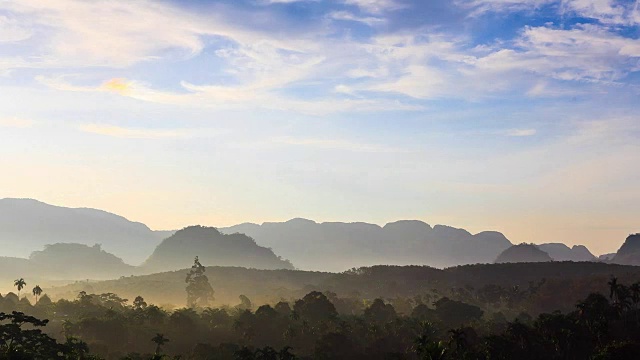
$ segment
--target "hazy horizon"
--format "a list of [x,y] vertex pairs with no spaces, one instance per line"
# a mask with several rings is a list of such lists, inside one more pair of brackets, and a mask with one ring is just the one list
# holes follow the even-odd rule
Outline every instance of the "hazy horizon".
[[[370,221],[337,219],[335,220],[325,220],[296,216],[284,219],[279,219],[260,221],[243,221],[226,224],[194,223],[186,223],[174,228],[155,228],[144,222],[137,219],[128,217],[121,214],[104,209],[94,208],[86,206],[81,206],[75,207],[49,203],[38,199],[28,198],[14,198],[8,197],[6,198],[0,198],[0,200],[14,199],[25,200],[32,200],[56,207],[75,209],[92,209],[104,211],[117,215],[123,216],[126,220],[143,224],[147,226],[153,231],[176,231],[187,227],[196,225],[209,226],[217,228],[225,228],[248,223],[260,225],[267,223],[282,223],[296,219],[303,219],[310,220],[319,224],[324,223],[363,223],[376,225],[380,227],[393,222],[405,220],[416,220],[421,221],[431,226],[440,225],[463,229],[468,231],[472,234],[477,234],[486,231],[497,231],[502,233],[514,244],[518,244],[527,241],[519,241],[510,237],[505,233],[499,229],[487,228],[474,229],[450,223],[431,222],[426,219],[411,218],[393,219],[378,223]],[[544,241],[532,242],[535,244],[558,243],[563,243],[570,247],[574,245],[585,245],[595,256],[616,252],[622,244],[628,234],[626,234],[619,243],[610,244],[616,248],[611,251],[599,253],[589,246],[584,243],[577,242],[573,244],[561,241]],[[28,249],[31,251],[40,249]]]

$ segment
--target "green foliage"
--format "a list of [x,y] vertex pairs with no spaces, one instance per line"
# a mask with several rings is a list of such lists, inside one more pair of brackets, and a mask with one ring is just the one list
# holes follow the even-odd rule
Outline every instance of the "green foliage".
[[42,332],[41,328],[46,326],[49,321],[38,319],[20,312],[13,311],[12,314],[0,313],[0,358],[5,359],[34,359],[43,360],[66,359],[91,359],[94,357],[89,356],[87,344],[79,340],[70,338],[63,344],[58,343],[56,340]]

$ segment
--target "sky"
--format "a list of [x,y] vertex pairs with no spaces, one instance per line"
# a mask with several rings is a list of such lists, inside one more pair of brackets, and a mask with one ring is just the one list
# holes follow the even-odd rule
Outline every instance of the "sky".
[[413,219],[465,228],[473,232],[497,229],[514,242],[585,244],[596,254],[615,252],[629,233],[640,231],[640,5],[638,1],[588,0],[219,0],[148,1],[0,0],[0,197],[33,198],[60,206],[100,208],[145,223],[154,229],[174,229],[193,224],[224,226],[244,222],[284,221],[297,216],[322,221],[363,221],[381,224],[400,219]]

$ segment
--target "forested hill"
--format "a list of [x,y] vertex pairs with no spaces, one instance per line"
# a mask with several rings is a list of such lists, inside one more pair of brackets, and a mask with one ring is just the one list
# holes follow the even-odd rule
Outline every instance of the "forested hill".
[[76,243],[88,245],[101,244],[105,250],[117,255],[129,264],[136,265],[145,260],[161,239],[160,235],[153,232],[144,224],[130,221],[120,216],[100,210],[84,208],[71,208],[55,206],[31,199],[7,199],[0,199],[0,242],[3,256],[12,256],[26,258],[34,250],[41,249],[44,245],[58,243]]
[[304,219],[293,219],[282,223],[265,223],[261,225],[246,223],[227,228],[219,228],[222,233],[244,233],[255,239],[259,244],[273,249],[278,254],[290,260],[300,268],[325,271],[342,271],[357,266],[368,266],[380,264],[409,265],[415,264],[442,267],[464,264],[493,262],[501,252],[513,244],[501,233],[492,231],[482,232],[474,235],[465,230],[441,225],[431,226],[421,221],[405,220],[387,224],[383,227],[374,224],[329,222],[319,223]]
[[[532,263],[486,264],[458,266],[442,270],[423,266],[378,266],[355,269],[340,274],[292,270],[261,270],[232,267],[206,267],[206,274],[215,291],[215,302],[216,306],[237,304],[239,295],[245,295],[257,303],[273,303],[302,296],[311,291],[316,290],[359,301],[381,297],[387,299],[452,296],[477,297],[505,301],[516,296],[533,296],[535,304],[530,307],[539,311],[554,311],[557,304],[563,304],[563,310],[572,308],[577,300],[594,291],[605,292],[609,278],[616,275],[623,282],[635,281],[640,275],[640,267],[588,262],[544,262]],[[140,295],[152,302],[180,307],[186,305],[185,278],[188,269],[184,270],[95,282],[80,282],[66,286],[44,289],[54,298],[74,298],[81,291],[97,294],[111,292],[130,299]]]
[[195,256],[199,256],[201,263],[208,266],[237,266],[261,269],[293,269],[293,264],[275,255],[272,250],[258,245],[253,239],[243,234],[235,234],[227,235],[220,233],[216,228],[197,226],[191,226],[178,231],[174,234],[161,242],[141,267],[141,270],[148,272],[168,271],[182,268],[187,264],[192,263]]

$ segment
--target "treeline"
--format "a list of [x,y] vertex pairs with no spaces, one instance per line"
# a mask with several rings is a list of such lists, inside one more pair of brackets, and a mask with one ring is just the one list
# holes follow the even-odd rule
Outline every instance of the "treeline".
[[607,293],[592,293],[576,304],[570,312],[555,312],[532,316],[523,307],[542,284],[534,283],[525,288],[484,287],[480,290],[457,289],[447,296],[432,295],[392,301],[377,299],[367,301],[354,297],[338,298],[335,294],[312,291],[300,299],[257,306],[242,295],[238,305],[214,308],[199,306],[200,296],[213,296],[205,286],[200,294],[197,278],[204,282],[202,268],[194,265],[188,284],[193,307],[169,310],[147,303],[141,296],[128,301],[112,293],[96,294],[80,293],[76,299],[52,302],[44,293],[34,305],[14,294],[7,294],[0,301],[0,359],[262,359],[525,359],[640,359],[640,283],[625,285],[613,277],[606,283]]

